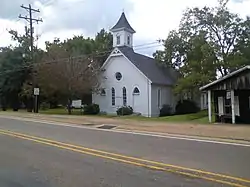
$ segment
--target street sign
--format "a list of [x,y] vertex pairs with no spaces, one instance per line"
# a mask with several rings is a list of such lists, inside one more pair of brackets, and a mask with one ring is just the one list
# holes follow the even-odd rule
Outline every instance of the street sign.
[[40,92],[39,88],[34,88],[34,95],[39,95],[39,91]]

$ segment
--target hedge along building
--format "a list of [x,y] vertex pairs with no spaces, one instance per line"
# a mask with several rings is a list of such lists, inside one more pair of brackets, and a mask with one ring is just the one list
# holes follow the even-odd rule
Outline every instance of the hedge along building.
[[214,109],[215,119],[216,122],[221,122],[242,123],[250,123],[250,66],[246,66],[225,76],[200,88],[201,91],[206,91],[208,95],[208,109],[209,121],[212,122],[212,104],[214,105]]
[[101,76],[101,91],[99,94],[93,93],[92,98],[93,103],[99,104],[101,111],[110,114],[115,114],[118,108],[124,106],[131,106],[135,112],[141,113],[144,116],[150,117],[159,115],[161,107],[165,104],[170,105],[173,109],[175,106],[175,99],[173,91],[173,87],[176,83],[177,75],[173,69],[160,67],[154,59],[137,53],[133,49],[133,35],[135,31],[128,22],[124,13],[123,13],[115,26],[110,30],[113,34],[113,50],[101,68],[103,69]]

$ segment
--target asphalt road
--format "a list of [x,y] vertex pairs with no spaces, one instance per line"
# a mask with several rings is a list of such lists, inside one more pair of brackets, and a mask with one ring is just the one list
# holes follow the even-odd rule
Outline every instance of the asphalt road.
[[155,171],[111,161],[90,156],[83,155],[69,151],[62,150],[32,143],[28,141],[7,137],[0,135],[0,153],[1,157],[0,162],[0,186],[5,187],[83,187],[133,187],[158,187],[165,186],[172,187],[183,186],[187,187],[204,186],[214,186],[214,184],[197,179],[188,178],[174,174]]
[[[156,186],[193,186],[221,186],[221,184],[196,178],[192,178],[169,172],[158,171],[106,159],[85,154],[81,154],[26,140],[0,134],[0,186],[8,187],[49,186],[66,186],[123,186],[135,187]],[[131,156],[152,160],[165,163],[219,173],[243,178],[250,179],[250,147],[246,147],[200,142],[145,136],[119,133],[53,125],[31,122],[27,122],[0,118],[0,129],[23,133],[86,147]]]

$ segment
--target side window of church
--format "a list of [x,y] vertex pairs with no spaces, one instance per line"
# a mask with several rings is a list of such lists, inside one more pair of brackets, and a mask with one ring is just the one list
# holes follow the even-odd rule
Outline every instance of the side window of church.
[[123,87],[123,105],[126,106],[127,104],[127,100],[126,89],[127,88]]
[[101,89],[101,94],[102,96],[106,96],[106,92],[105,89]]
[[115,89],[113,88],[111,89],[112,93],[112,106],[116,105],[115,104]]
[[118,34],[117,39],[117,45],[120,45],[121,40],[120,42],[120,36]]
[[127,38],[127,44],[130,45],[130,35],[128,35]]

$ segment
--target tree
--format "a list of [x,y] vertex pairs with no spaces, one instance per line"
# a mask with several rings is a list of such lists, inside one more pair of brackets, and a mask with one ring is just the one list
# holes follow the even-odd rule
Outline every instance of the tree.
[[[41,62],[37,64],[36,69],[35,68],[36,73],[35,77],[37,82],[42,89],[42,93],[50,97],[56,93],[62,97],[68,99],[68,104],[66,105],[71,106],[72,101],[73,97],[79,97],[84,94],[91,94],[91,92],[98,91],[99,85],[100,80],[98,79],[101,66],[106,59],[112,48],[112,39],[111,34],[102,29],[96,36],[95,39],[85,38],[82,36],[75,36],[62,42],[57,38],[51,43],[46,41],[46,52]],[[68,108],[69,115],[71,112],[71,108],[69,107]]]
[[216,74],[216,67],[215,69],[216,64],[214,63],[216,59],[212,46],[207,42],[204,34],[200,34],[200,35],[195,36],[190,39],[189,43],[190,49],[189,47],[186,51],[186,57],[187,61],[178,69],[182,72],[182,76],[178,79],[176,88],[175,89],[176,93],[183,93],[189,94],[189,98],[194,99],[198,95],[194,93],[198,93],[198,88],[206,84],[210,81],[215,80]]
[[216,63],[216,67],[221,76],[226,75],[232,71],[232,68],[238,65],[230,60],[234,48],[236,44],[237,39],[241,36],[242,26],[244,22],[238,15],[230,12],[226,6],[229,0],[219,0],[219,6],[210,8],[209,7],[205,7],[201,9],[197,8],[187,10],[182,19],[180,26],[180,31],[183,35],[188,36],[196,35],[202,32],[206,32],[207,36],[207,41],[209,41],[212,45],[217,58]]
[[163,40],[164,44],[164,51],[156,51],[153,55],[159,63],[168,67],[174,67],[172,68],[178,69],[184,64],[187,58],[186,54],[187,52],[188,44],[189,43],[185,41],[182,36],[178,31],[173,30],[173,31],[170,32],[166,40]]
[[[236,46],[235,44],[234,49],[233,51],[235,55],[237,57],[236,59],[233,55],[229,56],[231,57],[231,61],[234,61],[237,68],[237,64],[239,66],[249,65],[250,63],[250,52],[249,54],[250,48],[250,17],[247,17],[245,21],[241,24],[242,28],[240,32],[240,36],[238,37],[236,41]],[[232,65],[233,67],[233,64]]]
[[86,38],[82,36],[77,36],[61,41],[57,38],[52,42],[46,42],[46,50],[44,51],[38,48],[34,47],[33,59],[31,59],[30,50],[30,40],[28,34],[21,35],[16,31],[10,31],[12,39],[17,42],[17,46],[11,46],[0,49],[0,92],[2,101],[6,101],[5,104],[12,104],[13,107],[17,108],[17,106],[20,102],[24,102],[31,112],[33,104],[33,88],[36,86],[42,86],[40,98],[44,98],[48,100],[52,98],[67,97],[70,101],[74,95],[80,95],[86,93],[91,94],[98,86],[97,75],[101,65],[102,65],[111,51],[112,47],[112,35],[103,29],[99,32],[98,32],[95,38]]
[[0,58],[1,67],[0,70],[0,76],[1,96],[2,100],[6,100],[6,104],[11,104],[16,110],[19,106],[19,103],[24,102],[29,111],[31,111],[33,106],[32,100],[33,92],[33,82],[32,77],[33,67],[33,63],[36,63],[36,59],[39,59],[43,53],[41,49],[34,48],[34,57],[35,61],[31,61],[30,48],[30,40],[28,34],[20,35],[17,31],[11,30],[9,32],[13,40],[17,42],[17,45],[4,48],[2,48]]
[[[68,98],[68,106],[71,106],[72,98],[83,95],[81,94],[90,93],[94,89],[98,88],[98,78],[97,76],[100,69],[98,64],[91,56],[81,57],[74,57],[70,56],[67,58],[57,58],[51,62],[47,61],[41,62],[36,68],[37,73],[36,75],[36,79],[39,85],[42,89],[45,92],[49,95],[56,93],[60,93],[63,98]],[[68,107],[69,114],[71,114],[71,107]],[[66,51],[62,51],[63,54],[67,53]]]
[[1,56],[0,81],[0,89],[1,97],[2,101],[5,101],[5,104],[9,104],[12,105],[13,109],[18,109],[19,105],[19,97],[18,95],[22,88],[23,83],[27,77],[28,72],[29,70],[24,68],[25,64],[22,55],[23,53],[22,48],[18,47],[14,48],[8,47],[1,50]]
[[178,30],[171,31],[168,37],[164,42],[165,49],[162,51],[158,51],[154,54],[155,58],[167,66],[170,66],[178,70],[182,78],[178,81],[176,89],[177,93],[189,91],[196,92],[199,87],[216,79],[217,75],[224,76],[238,68],[250,63],[249,62],[249,56],[246,51],[249,49],[249,17],[245,21],[237,15],[229,11],[227,7],[228,0],[218,0],[218,6],[214,7],[192,8],[188,8],[183,15]]
[[98,55],[95,55],[96,60],[98,60],[99,64],[102,65],[108,57],[111,52],[113,48],[113,37],[111,33],[110,32],[106,32],[103,28],[100,32],[98,32],[95,38],[94,43],[94,53]]

